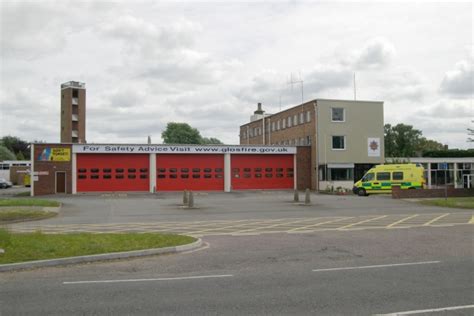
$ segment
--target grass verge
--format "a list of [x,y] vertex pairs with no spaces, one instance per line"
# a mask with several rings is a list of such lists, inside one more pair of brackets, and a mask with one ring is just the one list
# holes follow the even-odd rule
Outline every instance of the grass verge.
[[44,219],[56,216],[57,214],[56,212],[52,212],[36,210],[26,209],[17,209],[11,210],[13,209],[2,210],[0,207],[0,224],[6,224],[10,222],[37,220]]
[[438,199],[430,200],[420,201],[421,204],[428,205],[444,207],[457,208],[459,208],[474,209],[474,197],[461,197],[459,198]]
[[23,192],[15,194],[14,197],[28,197],[32,194],[28,191],[27,192]]
[[0,207],[3,206],[33,206],[52,207],[56,207],[60,206],[60,203],[56,201],[39,199],[21,198],[20,199],[14,198],[0,198]]
[[5,253],[0,255],[0,264],[23,262],[48,259],[107,253],[167,247],[188,244],[195,241],[193,237],[177,235],[152,233],[94,234],[87,233],[67,234],[44,234],[40,232],[30,233],[11,233],[4,229],[0,229],[0,248],[4,249]]

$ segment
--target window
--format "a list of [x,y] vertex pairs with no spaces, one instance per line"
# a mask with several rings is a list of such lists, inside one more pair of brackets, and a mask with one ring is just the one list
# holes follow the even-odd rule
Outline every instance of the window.
[[223,172],[223,169],[221,168],[215,168],[215,172],[218,173]]
[[278,120],[277,123],[276,130],[280,130],[281,120]]
[[105,173],[111,173],[112,171],[112,169],[108,168],[104,168],[103,171]]
[[93,168],[92,170],[91,168],[91,173],[98,173],[99,171],[99,169],[97,168]]
[[299,125],[298,124],[298,115],[295,114],[293,117],[293,126]]
[[254,172],[262,172],[262,168],[254,168]]
[[221,174],[217,174],[216,173],[215,178],[223,178],[223,175]]
[[195,178],[200,178],[200,174],[193,174],[192,177]]
[[344,150],[346,148],[345,145],[345,136],[332,136],[332,149]]
[[171,179],[177,179],[177,175],[175,174],[170,174],[169,177]]
[[99,179],[99,175],[91,175],[90,178],[93,179]]
[[194,168],[193,167],[192,172],[200,172],[200,168]]
[[261,178],[262,176],[262,174],[258,173],[256,175],[255,173],[255,178]]
[[128,179],[136,179],[136,175],[134,174],[129,174],[128,177]]
[[105,174],[104,176],[103,174],[103,179],[111,179],[111,175],[109,174]]
[[140,179],[147,179],[147,174],[140,174]]
[[392,176],[393,180],[403,180],[403,172],[393,172],[393,175]]
[[130,173],[135,173],[136,171],[136,169],[134,168],[129,168],[128,171]]
[[209,173],[207,172],[212,172],[212,169],[210,168],[204,168],[204,172]]
[[189,172],[189,169],[187,168],[181,168],[181,172],[185,173]]
[[117,168],[114,170],[118,173],[123,173],[124,171],[124,169],[122,168]]
[[306,136],[306,145],[311,145],[311,136]]
[[164,174],[159,174],[157,177],[161,179],[166,178],[166,175]]
[[117,179],[123,179],[124,177],[124,175],[122,174],[118,174],[114,177]]
[[283,119],[282,122],[282,129],[285,129],[286,127],[286,119]]
[[245,178],[251,178],[251,174],[249,173],[244,173],[243,176]]
[[165,168],[159,168],[158,171],[159,173],[163,173],[167,171],[166,170]]
[[271,172],[274,170],[271,168],[265,168],[265,172]]
[[177,168],[170,168],[169,171],[171,173],[176,173],[177,172]]
[[300,146],[304,146],[305,145],[305,141],[303,137],[301,138],[300,139]]
[[291,122],[292,123],[291,117],[290,115],[287,119],[287,126],[290,127],[292,126]]
[[271,125],[271,131],[275,131],[275,122],[272,122]]
[[148,172],[148,168],[140,168],[140,172]]
[[81,173],[85,173],[87,170],[88,169],[81,168],[77,170],[79,171],[77,172]]
[[351,168],[331,168],[328,170],[329,176],[331,181],[346,181],[353,180],[353,169]]
[[299,115],[299,124],[302,124],[306,123],[304,121],[304,112],[301,112]]
[[376,174],[376,176],[377,180],[381,181],[386,180],[390,180],[390,173],[388,172],[380,172]]
[[310,122],[311,120],[311,113],[312,112],[308,111],[306,113],[306,122]]
[[181,178],[189,178],[189,174],[181,174]]
[[85,179],[88,177],[85,175],[78,175],[78,179]]
[[212,176],[211,174],[210,174],[204,174],[204,178],[208,179],[213,177]]
[[374,173],[370,173],[366,174],[362,179],[362,183],[363,182],[373,181],[374,179]]
[[344,112],[344,108],[332,108],[332,121],[335,122],[343,122],[345,121]]

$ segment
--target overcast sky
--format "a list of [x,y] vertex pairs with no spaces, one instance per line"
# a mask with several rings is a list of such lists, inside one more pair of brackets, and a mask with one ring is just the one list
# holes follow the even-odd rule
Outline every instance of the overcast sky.
[[0,135],[15,135],[29,141],[36,140],[59,142],[60,84],[71,80],[85,82],[87,90],[87,142],[145,143],[149,134],[154,143],[162,143],[161,134],[168,122],[185,122],[199,129],[203,136],[216,137],[229,144],[238,144],[239,125],[246,123],[260,101],[267,112],[273,113],[301,103],[300,85],[288,85],[289,77],[304,80],[304,101],[318,98],[353,99],[353,73],[356,73],[357,100],[384,100],[385,124],[405,123],[423,131],[424,136],[458,148],[469,148],[466,129],[474,126],[473,89],[473,6],[471,2],[447,3],[299,2],[161,2],[29,1],[3,1],[1,3]]

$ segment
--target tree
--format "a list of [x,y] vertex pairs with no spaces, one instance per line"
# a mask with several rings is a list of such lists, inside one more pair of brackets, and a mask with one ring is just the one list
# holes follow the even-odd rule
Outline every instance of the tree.
[[166,130],[162,133],[162,137],[165,144],[200,144],[201,139],[201,135],[197,129],[193,128],[187,123],[179,123],[171,122],[167,124]]
[[422,133],[419,129],[414,129],[412,125],[398,124],[392,127],[389,123],[384,126],[385,142],[385,153],[386,157],[412,157],[421,155],[424,152],[431,151],[444,150],[448,147],[436,141],[427,139],[422,137]]
[[19,160],[28,159],[30,159],[30,154],[29,143],[17,137],[13,136],[5,136],[0,139],[0,145],[2,145],[9,149]]
[[202,137],[201,142],[201,144],[223,144],[220,140],[216,138],[212,138]]
[[188,123],[181,123],[171,122],[167,124],[166,130],[162,132],[162,137],[165,144],[223,144],[220,140],[216,138],[212,138],[202,137],[199,132],[196,128],[192,128]]
[[7,160],[16,160],[16,157],[14,153],[10,151],[7,147],[0,145],[0,161]]

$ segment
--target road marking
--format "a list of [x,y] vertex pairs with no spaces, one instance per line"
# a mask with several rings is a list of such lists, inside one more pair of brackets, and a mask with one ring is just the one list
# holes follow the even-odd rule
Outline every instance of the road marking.
[[416,265],[431,264],[440,263],[440,261],[426,261],[424,262],[401,263],[394,264],[374,265],[365,266],[351,267],[332,268],[320,269],[315,269],[311,271],[315,272],[334,271],[345,270],[362,269],[377,268],[390,267],[403,266]]
[[471,220],[467,223],[471,224],[474,224],[474,215],[472,215]]
[[387,217],[389,215],[384,215],[382,216],[381,216],[365,220],[354,223],[344,226],[337,228],[339,230],[344,229],[355,226],[356,225],[372,221]]
[[316,227],[324,224],[336,222],[341,221],[345,219],[350,219],[353,217],[341,217],[343,218],[333,219],[331,220],[309,225],[295,228],[289,230],[286,232],[293,232],[307,229],[311,227]]
[[406,221],[419,215],[420,214],[416,214],[411,216],[410,216],[402,219],[391,224],[386,226],[386,228],[390,228],[401,223]]
[[435,218],[429,221],[422,225],[423,226],[428,226],[433,223],[444,217],[448,216],[451,213],[444,213],[446,214],[442,214],[442,215]]
[[433,309],[417,310],[400,312],[384,314],[376,314],[374,315],[383,316],[389,316],[406,315],[410,315],[417,314],[434,312],[449,311],[464,309],[469,309],[474,308],[474,305],[467,305],[463,306],[458,306],[439,308]]
[[227,274],[225,275],[212,275],[196,276],[182,277],[160,278],[138,279],[133,279],[111,280],[100,280],[78,281],[67,281],[63,282],[64,285],[75,284],[83,284],[106,283],[115,283],[136,282],[159,281],[165,281],[184,280],[199,279],[216,278],[220,278],[233,277],[233,275],[231,274]]

